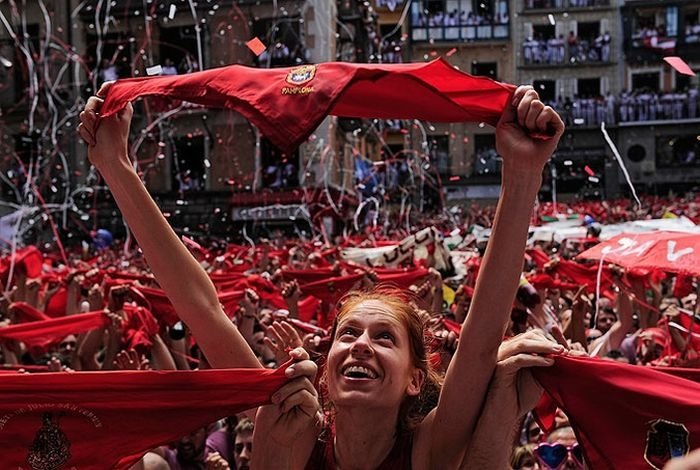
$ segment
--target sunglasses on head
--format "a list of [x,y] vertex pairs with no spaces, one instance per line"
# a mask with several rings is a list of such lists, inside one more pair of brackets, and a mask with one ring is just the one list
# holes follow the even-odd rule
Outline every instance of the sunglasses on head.
[[545,468],[549,470],[558,470],[563,467],[567,460],[570,454],[578,468],[583,468],[583,460],[582,447],[577,443],[571,446],[566,446],[559,443],[549,444],[551,443],[543,443],[538,445],[534,452],[536,457]]

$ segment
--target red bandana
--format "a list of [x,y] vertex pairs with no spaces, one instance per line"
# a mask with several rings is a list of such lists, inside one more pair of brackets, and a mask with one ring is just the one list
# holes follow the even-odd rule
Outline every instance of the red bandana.
[[473,77],[457,70],[442,58],[429,63],[393,64],[367,64],[334,62],[286,68],[264,69],[234,65],[180,76],[149,77],[120,80],[110,90],[102,109],[102,115],[106,117],[118,112],[130,101],[143,96],[162,96],[212,107],[222,107],[236,110],[257,126],[275,145],[289,153],[308,137],[327,114],[351,117],[418,119],[439,122],[485,122],[495,126],[515,87],[482,77]]
[[[622,364],[616,362],[568,356],[556,358],[555,366],[547,368],[532,368],[533,373],[556,403],[569,417],[579,442],[584,446],[585,456],[590,468],[605,469],[649,470],[649,462],[660,469],[669,458],[700,446],[700,369],[672,375],[649,368]],[[685,375],[685,379],[674,375]]]
[[216,420],[269,402],[269,397],[286,382],[284,367],[277,370],[253,369],[189,371],[136,371],[0,375],[0,445],[2,449],[2,468],[28,470],[33,468],[126,469],[150,449],[170,442]]
[[42,321],[37,321],[13,325],[0,329],[0,340],[10,340],[21,341],[27,344],[28,346],[47,347],[60,341],[68,335],[81,333],[105,326],[109,323],[109,318],[101,311],[66,316]]

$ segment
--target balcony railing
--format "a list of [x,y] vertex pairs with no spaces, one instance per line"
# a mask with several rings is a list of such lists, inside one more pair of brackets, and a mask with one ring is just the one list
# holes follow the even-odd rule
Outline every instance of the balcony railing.
[[530,10],[566,8],[578,8],[601,7],[609,7],[611,3],[610,0],[525,0],[525,4],[524,7],[525,11]]
[[581,64],[602,63],[600,64],[610,63],[611,59],[611,42],[609,38],[603,38],[599,41],[580,41],[575,45],[567,44],[563,38],[559,39],[554,38],[546,41],[542,40],[527,40],[523,45],[523,65],[546,65]]
[[447,26],[443,25],[435,26],[416,24],[412,25],[412,40],[416,42],[431,41],[474,41],[509,39],[509,22],[478,25],[453,25]]
[[549,104],[562,116],[567,126],[574,127],[598,127],[603,120],[606,124],[623,123],[644,123],[652,121],[669,121],[692,120],[700,118],[700,106],[698,88],[693,88],[686,92],[655,93],[640,91],[633,94],[623,93],[616,96],[610,95],[596,99],[590,98],[580,98],[561,100]]

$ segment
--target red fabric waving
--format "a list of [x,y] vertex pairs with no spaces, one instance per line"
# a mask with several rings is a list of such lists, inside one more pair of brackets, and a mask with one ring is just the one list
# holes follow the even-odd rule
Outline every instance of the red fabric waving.
[[[43,256],[39,250],[34,245],[17,250],[14,255],[15,269],[20,268],[24,268],[27,278],[36,278],[40,276],[42,272]],[[12,264],[12,260],[9,256],[0,260],[0,281],[6,285],[9,275],[10,268]]]
[[603,257],[605,261],[617,264],[624,267],[649,268],[695,276],[700,275],[700,234],[660,231],[655,232],[623,234],[618,235],[587,250],[576,257],[582,259],[593,259],[597,260]]
[[287,282],[295,280],[301,285],[319,281],[338,275],[338,271],[328,267],[321,267],[321,268],[301,270],[289,269],[282,269],[281,272],[282,278]]
[[474,77],[459,71],[442,58],[428,63],[396,64],[370,64],[335,62],[287,68],[264,69],[235,65],[178,76],[149,77],[120,80],[110,89],[102,109],[102,116],[110,116],[138,97],[158,95],[212,107],[223,107],[236,110],[252,122],[278,147],[289,153],[308,137],[327,114],[351,117],[394,118],[420,119],[441,122],[485,122],[495,126],[515,87],[482,77]]
[[61,340],[70,334],[76,334],[81,333],[105,326],[109,323],[109,318],[101,311],[73,315],[42,321],[38,321],[9,326],[5,328],[0,329],[0,340],[12,340],[21,341],[29,346],[46,347]]
[[304,295],[311,295],[323,301],[334,304],[358,282],[364,277],[364,273],[351,275],[334,277],[324,280],[306,284],[299,287]]
[[50,317],[56,318],[65,316],[66,312],[67,296],[67,289],[64,285],[58,289],[58,290],[49,300],[46,306],[45,313]]
[[[75,373],[21,374],[0,376],[0,442],[3,468],[27,468],[27,459],[45,457],[55,464],[41,468],[78,468],[82,470],[126,469],[151,448],[172,441],[220,418],[267,403],[272,393],[285,383],[284,367],[277,370],[255,369],[188,371],[132,371]],[[48,445],[47,451],[54,451],[49,455],[31,447],[36,444]]]
[[25,302],[15,302],[10,305],[10,310],[14,312],[17,316],[18,322],[30,322],[48,320],[52,318],[30,305]]
[[298,302],[298,311],[300,320],[305,322],[309,322],[313,320],[317,313],[320,306],[320,301],[316,297],[309,295]]
[[429,275],[428,269],[422,268],[412,270],[398,270],[394,272],[377,273],[380,282],[394,284],[402,288],[407,289],[418,281]]
[[569,356],[556,358],[554,366],[546,368],[533,368],[532,372],[557,404],[568,416],[584,449],[585,456],[590,468],[597,470],[607,469],[646,470],[650,468],[645,457],[660,469],[674,448],[683,447],[691,449],[700,447],[700,383],[671,375],[651,368],[627,365],[615,362]]
[[134,286],[133,289],[141,293],[148,302],[151,313],[164,322],[166,325],[171,326],[178,322],[179,318],[173,306],[165,293],[162,289],[152,288],[140,286]]
[[126,314],[126,319],[123,326],[124,334],[123,339],[127,350],[128,349],[150,348],[153,343],[152,338],[159,332],[159,326],[156,320],[148,309],[127,304],[123,306]]

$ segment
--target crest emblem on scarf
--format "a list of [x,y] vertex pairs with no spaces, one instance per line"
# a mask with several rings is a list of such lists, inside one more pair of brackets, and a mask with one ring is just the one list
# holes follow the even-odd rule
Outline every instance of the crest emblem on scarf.
[[661,469],[670,459],[686,455],[689,451],[689,431],[684,425],[662,419],[658,419],[651,422],[647,434],[647,439],[644,457],[647,463],[654,469]]
[[70,447],[71,445],[65,433],[59,428],[57,418],[56,420],[51,412],[45,412],[42,418],[43,424],[37,432],[28,452],[27,461],[32,470],[57,470],[71,458]]
[[316,71],[316,65],[305,65],[293,69],[287,74],[286,78],[286,82],[291,85],[295,85],[298,86],[303,85],[311,81],[315,77]]

